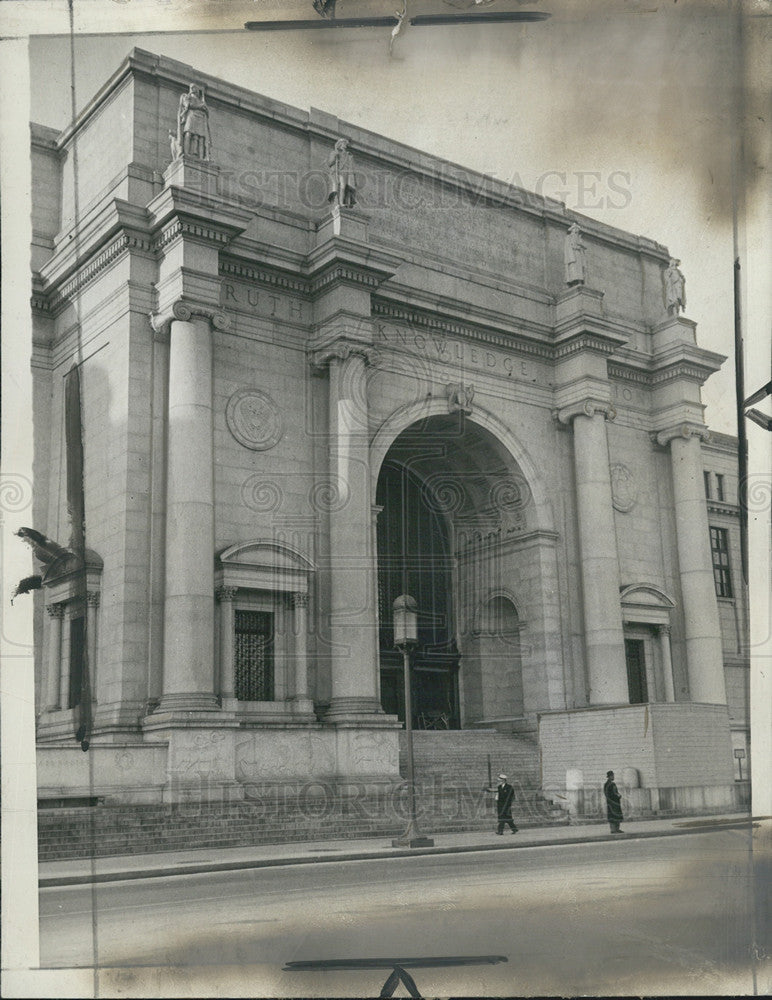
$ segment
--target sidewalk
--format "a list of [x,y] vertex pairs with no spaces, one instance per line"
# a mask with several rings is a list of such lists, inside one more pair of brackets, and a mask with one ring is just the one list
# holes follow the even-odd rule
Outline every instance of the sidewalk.
[[543,847],[559,844],[573,844],[683,835],[732,828],[752,829],[749,814],[740,813],[730,815],[639,820],[623,823],[624,836],[610,835],[607,823],[591,822],[568,826],[524,827],[514,836],[507,829],[501,838],[493,830],[464,833],[431,833],[434,847],[413,849],[392,847],[390,838],[378,837],[356,840],[339,840],[263,845],[233,848],[208,848],[100,858],[45,862],[39,864],[39,884],[41,888],[72,885],[289,865],[405,857],[410,856]]

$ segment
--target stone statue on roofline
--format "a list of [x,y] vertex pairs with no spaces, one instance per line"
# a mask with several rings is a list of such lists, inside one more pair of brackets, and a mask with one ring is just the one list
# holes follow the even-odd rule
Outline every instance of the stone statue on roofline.
[[581,285],[585,283],[586,273],[585,255],[586,249],[578,223],[572,223],[566,235],[564,246],[565,278],[566,282],[569,286]]
[[669,315],[676,315],[686,307],[685,290],[685,278],[679,267],[681,261],[672,257],[664,274],[665,296],[667,311]]
[[341,207],[353,207],[356,202],[356,180],[354,170],[353,157],[348,147],[348,139],[342,138],[336,141],[334,150],[328,161],[328,166],[330,170],[329,178],[328,201]]
[[172,153],[206,161],[211,160],[212,145],[209,124],[209,112],[202,88],[192,82],[188,91],[180,97],[178,113],[176,143],[172,142]]

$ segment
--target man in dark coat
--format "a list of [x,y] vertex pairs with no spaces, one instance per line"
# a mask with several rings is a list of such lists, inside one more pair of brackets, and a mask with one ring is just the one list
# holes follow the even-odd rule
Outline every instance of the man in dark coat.
[[503,835],[504,826],[508,825],[514,835],[518,829],[514,823],[512,817],[512,805],[514,797],[514,788],[508,783],[506,774],[499,774],[499,783],[496,789],[488,789],[496,792],[496,799],[498,822],[497,835]]
[[603,789],[607,805],[607,816],[610,827],[611,834],[621,834],[620,824],[623,820],[623,816],[621,808],[621,796],[614,780],[614,771],[608,771],[606,780]]

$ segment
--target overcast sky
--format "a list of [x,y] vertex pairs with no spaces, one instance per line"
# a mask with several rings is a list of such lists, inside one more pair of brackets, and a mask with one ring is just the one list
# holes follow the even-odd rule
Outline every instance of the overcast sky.
[[[703,391],[708,423],[716,430],[734,432],[732,241],[733,190],[749,192],[748,177],[733,189],[730,167],[740,72],[727,2],[648,3],[643,0],[546,0],[528,6],[549,10],[553,16],[541,23],[493,27],[408,28],[397,40],[393,59],[388,54],[389,29],[257,33],[241,31],[204,33],[187,31],[222,22],[212,16],[224,8],[214,0],[156,5],[160,11],[176,8],[175,33],[77,37],[74,44],[76,102],[85,105],[134,45],[181,60],[200,70],[307,110],[312,105],[355,123],[440,156],[565,201],[568,207],[623,229],[655,239],[681,259],[687,283],[687,316],[698,323],[698,343],[730,358]],[[65,37],[30,40],[32,119],[60,129],[70,118],[70,41]],[[400,4],[339,0],[339,17],[365,12],[389,13]],[[266,14],[269,5],[235,3],[229,25]],[[410,13],[450,9],[447,4],[412,0]],[[289,15],[312,13],[310,2],[295,0],[284,5]],[[98,6],[122,14],[129,8],[106,0]],[[497,7],[517,8],[514,1]]]

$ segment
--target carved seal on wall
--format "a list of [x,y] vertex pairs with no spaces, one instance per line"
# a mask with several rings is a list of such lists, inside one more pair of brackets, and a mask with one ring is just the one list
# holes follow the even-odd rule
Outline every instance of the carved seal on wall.
[[637,500],[638,490],[634,474],[625,464],[615,463],[610,466],[610,475],[613,507],[620,512],[626,513],[632,510]]
[[258,451],[267,450],[275,446],[283,435],[284,427],[277,407],[273,400],[266,394],[257,390],[244,388],[233,393],[228,401],[226,408],[226,422],[233,437],[246,448]]

